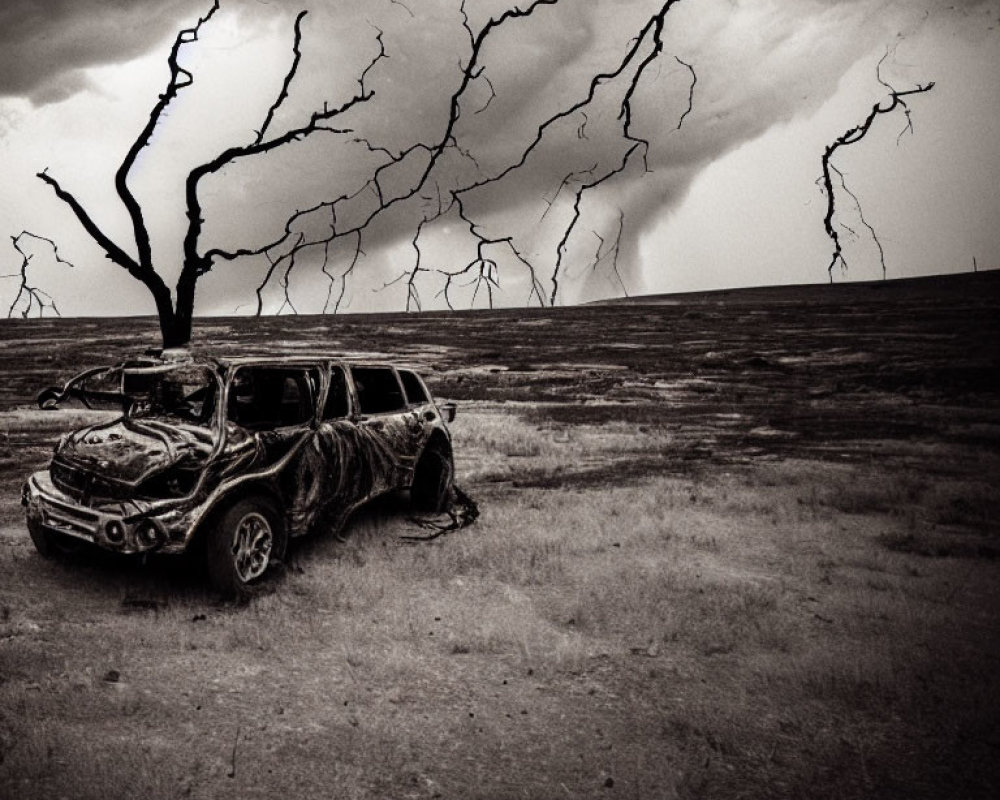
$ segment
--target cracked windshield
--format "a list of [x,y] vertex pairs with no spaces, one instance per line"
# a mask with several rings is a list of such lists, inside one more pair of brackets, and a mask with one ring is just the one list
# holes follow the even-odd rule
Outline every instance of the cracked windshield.
[[216,405],[218,382],[211,370],[202,366],[186,366],[163,370],[143,370],[124,373],[124,394],[135,399],[127,411],[130,418],[168,417],[186,423],[207,426],[211,424]]

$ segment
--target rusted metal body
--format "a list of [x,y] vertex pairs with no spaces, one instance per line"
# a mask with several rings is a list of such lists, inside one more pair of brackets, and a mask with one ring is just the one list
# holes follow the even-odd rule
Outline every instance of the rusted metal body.
[[[453,470],[450,435],[446,423],[454,416],[454,405],[437,406],[420,377],[413,371],[389,365],[306,358],[217,360],[185,358],[177,361],[119,364],[121,403],[129,409],[116,420],[86,427],[61,438],[48,469],[29,477],[23,493],[29,530],[40,551],[52,541],[81,540],[121,553],[181,553],[239,502],[265,503],[256,515],[268,523],[266,560],[283,551],[286,539],[304,534],[320,521],[336,531],[356,507],[385,492],[408,488],[425,508],[441,510],[451,489]],[[249,515],[245,527],[261,527],[256,516]]]

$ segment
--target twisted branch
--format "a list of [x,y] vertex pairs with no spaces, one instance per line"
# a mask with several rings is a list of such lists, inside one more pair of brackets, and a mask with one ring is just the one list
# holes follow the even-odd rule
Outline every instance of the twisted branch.
[[52,296],[43,290],[29,283],[28,268],[34,253],[28,253],[22,246],[22,239],[31,238],[50,245],[56,263],[75,268],[71,262],[61,257],[56,244],[52,239],[24,230],[16,236],[11,236],[12,245],[21,257],[21,264],[18,272],[0,275],[0,279],[19,278],[18,289],[7,313],[7,319],[12,318],[18,305],[25,297],[27,301],[19,316],[27,320],[33,309],[37,308],[38,316],[43,317],[46,308],[50,308],[57,316],[62,316]]
[[[833,158],[840,149],[860,142],[869,132],[877,118],[891,113],[898,108],[903,108],[907,119],[907,126],[903,132],[912,127],[905,97],[929,91],[935,86],[933,81],[908,90],[898,91],[881,77],[881,66],[891,51],[887,51],[880,60],[876,70],[878,81],[889,90],[889,95],[886,102],[880,101],[876,102],[864,120],[859,124],[847,130],[826,147],[821,160],[822,170],[822,186],[827,198],[827,207],[824,219],[824,228],[833,245],[833,250],[827,270],[832,283],[834,268],[839,264],[843,270],[847,270],[847,263],[843,253],[842,243],[834,222],[836,211],[836,199],[832,178],[833,172],[840,176],[842,185],[849,195],[853,197],[860,213],[861,205],[856,195],[848,190],[842,172],[833,165]],[[862,219],[871,231],[878,247],[882,261],[883,277],[885,277],[884,253],[874,230],[864,219],[862,214]]]

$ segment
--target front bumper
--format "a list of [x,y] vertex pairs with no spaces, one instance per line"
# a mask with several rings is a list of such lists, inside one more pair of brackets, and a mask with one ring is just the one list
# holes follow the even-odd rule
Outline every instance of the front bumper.
[[22,491],[22,504],[25,508],[28,524],[38,526],[45,530],[88,542],[104,549],[126,554],[149,552],[180,553],[185,549],[192,533],[193,509],[174,508],[153,512],[148,503],[135,501],[99,508],[82,505],[53,485],[48,471],[39,471],[30,476]]

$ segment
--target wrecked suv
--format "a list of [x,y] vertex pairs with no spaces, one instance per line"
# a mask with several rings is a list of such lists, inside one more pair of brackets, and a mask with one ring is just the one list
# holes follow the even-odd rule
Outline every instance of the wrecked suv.
[[336,360],[241,358],[226,360],[183,358],[174,361],[128,362],[115,368],[114,377],[125,412],[120,418],[80,429],[60,439],[48,469],[31,475],[23,490],[29,534],[42,556],[60,556],[81,540],[117,553],[180,553],[200,547],[214,588],[227,595],[242,595],[284,555],[289,539],[305,533],[319,523],[338,531],[353,510],[378,494],[408,488],[415,508],[439,512],[449,503],[454,471],[450,434],[445,424],[454,418],[455,404],[437,405],[416,372],[386,364],[350,363]]

